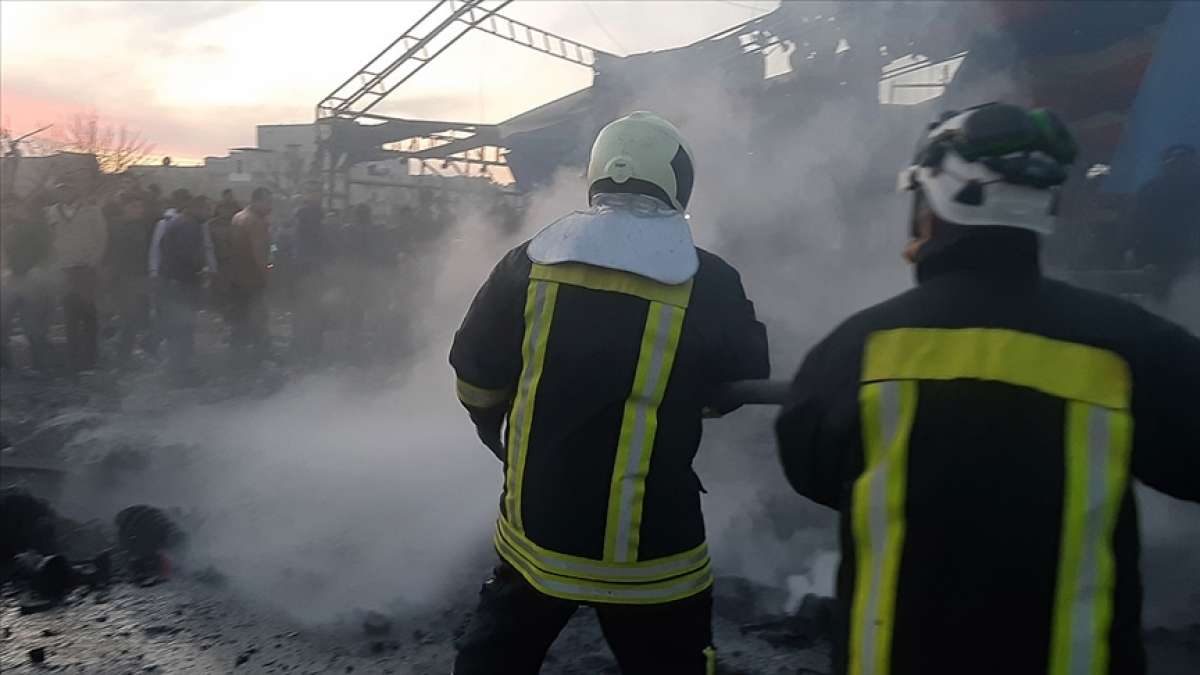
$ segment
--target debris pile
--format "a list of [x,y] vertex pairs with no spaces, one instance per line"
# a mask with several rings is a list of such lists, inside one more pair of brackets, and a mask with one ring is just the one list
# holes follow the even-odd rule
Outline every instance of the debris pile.
[[[179,552],[186,539],[180,529],[162,510],[145,505],[131,506],[118,513],[115,520],[115,548],[111,529],[105,528],[102,533],[59,516],[49,504],[20,487],[6,487],[0,491],[0,509],[4,514],[0,539],[0,582],[14,581],[23,594],[20,606],[22,614],[38,613],[59,605],[74,589],[83,588],[89,591],[105,589],[115,580],[127,580],[142,585],[150,585],[166,579],[171,571],[169,554]],[[80,544],[100,548],[94,554],[70,558],[68,552],[80,550]]]

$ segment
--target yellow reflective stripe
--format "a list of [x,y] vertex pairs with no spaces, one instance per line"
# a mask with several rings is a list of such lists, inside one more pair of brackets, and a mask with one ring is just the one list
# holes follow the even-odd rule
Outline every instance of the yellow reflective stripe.
[[528,286],[524,313],[525,333],[522,352],[523,366],[508,424],[508,439],[506,469],[506,512],[517,530],[523,530],[521,510],[521,489],[538,385],[542,375],[546,349],[558,288],[557,284],[531,280]]
[[609,494],[604,553],[605,561],[626,562],[637,560],[646,480],[657,431],[657,413],[665,394],[680,336],[685,312],[683,308],[651,301],[649,306],[631,393],[625,404]]
[[705,671],[706,675],[716,675],[716,652],[714,647],[708,646],[703,651],[705,658]]
[[1108,634],[1111,625],[1113,594],[1115,586],[1115,563],[1112,540],[1121,502],[1127,489],[1132,438],[1132,421],[1128,411],[1115,411],[1078,401],[1067,401],[1064,460],[1064,494],[1060,548],[1048,673],[1052,675],[1101,675],[1108,672],[1109,658]]
[[514,553],[539,569],[558,575],[599,581],[644,583],[664,580],[697,570],[710,562],[707,544],[702,544],[692,549],[670,556],[643,561],[620,563],[604,561],[564,554],[540,547],[514,528],[501,517],[497,524],[497,533]]
[[456,390],[459,400],[466,405],[478,408],[491,408],[507,402],[511,397],[511,390],[494,390],[475,386],[459,378],[456,382]]
[[666,285],[631,273],[619,271],[578,263],[563,263],[552,265],[533,264],[531,271],[530,278],[583,287],[595,290],[607,291],[631,295],[655,302],[686,308],[689,302],[692,288],[692,280],[679,285]]
[[905,506],[909,439],[917,407],[917,383],[913,381],[889,381],[861,385],[860,396],[864,457],[864,470],[853,486],[852,530],[855,542],[856,576],[851,608],[849,675],[885,675],[889,672],[897,586],[905,531]]
[[864,382],[913,379],[922,380],[979,379],[1001,382],[1034,389],[1062,399],[1080,401],[1113,409],[1129,409],[1132,383],[1129,366],[1118,354],[1098,348],[1005,329],[981,328],[948,329],[930,328],[903,328],[872,333],[867,339],[862,376]]
[[695,595],[712,586],[714,580],[711,565],[706,563],[703,567],[692,572],[663,581],[651,583],[630,583],[604,582],[557,575],[538,568],[521,557],[498,532],[494,539],[498,554],[515,569],[537,590],[549,596],[586,603],[635,604],[660,604],[684,599]]

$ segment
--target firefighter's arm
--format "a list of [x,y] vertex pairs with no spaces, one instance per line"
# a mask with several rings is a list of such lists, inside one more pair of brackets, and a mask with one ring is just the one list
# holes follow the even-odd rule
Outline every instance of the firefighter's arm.
[[830,392],[833,386],[826,372],[829,367],[824,342],[811,350],[793,381],[789,395],[776,422],[776,433],[780,458],[788,481],[798,493],[820,504],[833,508],[838,508],[841,456],[842,450],[830,422]]
[[[519,261],[511,252],[494,269],[475,297],[454,339],[450,354],[450,362],[456,374],[456,394],[469,413],[481,440],[503,461],[505,455],[502,439],[502,426],[514,394],[521,367],[521,343],[523,332],[522,291],[528,275],[521,272]],[[523,256],[523,249],[516,252]]]
[[706,416],[718,417],[737,409],[741,404],[724,395],[719,385],[746,380],[765,380],[770,374],[768,344],[765,326],[757,319],[754,304],[748,299],[739,274],[733,267],[713,256],[711,277],[705,283],[704,292],[711,292],[716,300],[717,311],[712,312],[719,341],[712,360],[712,385],[718,388],[710,394]]
[[1200,398],[1200,339],[1178,326],[1169,324],[1148,341],[1135,364],[1133,398],[1134,429],[1133,474],[1150,487],[1180,499],[1200,502],[1200,416],[1195,405]]

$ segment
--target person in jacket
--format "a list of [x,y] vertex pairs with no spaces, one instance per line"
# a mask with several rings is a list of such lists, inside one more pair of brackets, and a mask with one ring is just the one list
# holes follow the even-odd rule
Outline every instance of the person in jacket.
[[53,244],[52,234],[45,221],[43,209],[38,208],[35,200],[7,194],[0,204],[0,226],[3,230],[0,240],[4,268],[7,272],[0,295],[0,360],[5,368],[15,368],[8,345],[9,331],[15,319],[20,318],[22,331],[29,343],[31,367],[36,371],[45,373],[51,368],[50,347],[47,334],[54,305],[50,267]]
[[213,218],[220,222],[227,223],[231,222],[233,217],[243,208],[237,200],[232,189],[227,188],[222,190],[220,198],[214,206],[213,213]]
[[98,268],[104,254],[106,238],[106,227],[100,206],[84,198],[75,182],[66,181],[57,185],[58,201],[46,210],[46,221],[53,233],[55,259],[63,275],[64,287],[63,304],[68,353],[68,365],[73,372],[82,373],[95,370],[98,358],[98,315],[96,302],[99,283]]
[[253,190],[250,204],[232,218],[233,241],[229,281],[230,315],[233,320],[232,341],[236,348],[250,350],[259,359],[265,357],[269,347],[268,316],[264,295],[268,284],[268,259],[270,244],[270,229],[269,218],[272,208],[272,193],[268,188],[260,187]]
[[744,291],[737,271],[717,256],[694,246],[685,212],[693,186],[693,155],[674,125],[650,112],[636,112],[604,127],[593,146],[588,175],[590,209],[565,216],[503,257],[474,299],[453,344],[449,359],[457,375],[457,391],[485,445],[504,463],[505,480],[494,542],[501,561],[482,590],[477,611],[459,644],[455,673],[536,673],[550,644],[580,604],[594,607],[624,673],[712,673],[711,590],[713,579],[700,504],[700,484],[691,466],[700,441],[702,413],[720,383],[769,375],[766,333]]
[[304,183],[302,201],[294,216],[293,281],[293,325],[292,350],[299,359],[312,362],[319,356],[322,349],[323,334],[329,321],[328,316],[330,288],[328,266],[334,258],[333,243],[326,226],[320,182],[314,180]]
[[860,675],[1012,674],[1023,673],[1138,675],[1146,672],[1140,617],[1139,536],[1132,479],[1184,500],[1200,501],[1200,419],[1194,408],[1200,386],[1200,341],[1180,327],[1124,301],[1043,277],[1039,262],[1040,236],[1053,231],[1057,191],[1076,152],[1071,135],[1049,111],[993,103],[948,116],[932,126],[899,184],[914,193],[908,258],[915,266],[917,287],[849,318],[808,353],[776,425],[782,465],[792,486],[807,498],[841,512],[841,557],[838,582],[833,672]]
[[219,271],[208,223],[211,216],[211,203],[205,196],[193,196],[173,218],[162,220],[154,233],[149,250],[149,275],[157,286],[162,327],[167,343],[170,367],[177,373],[185,374],[191,369],[195,338],[195,317],[202,304],[205,277]]
[[150,248],[152,233],[147,227],[147,199],[145,193],[135,190],[120,192],[110,206],[106,250],[103,264],[119,316],[117,356],[120,366],[128,365],[138,333],[144,335],[148,349],[153,340],[150,334],[150,301],[146,263]]
[[[396,260],[395,254],[389,252],[386,230],[374,221],[369,203],[360,203],[350,208],[350,218],[340,229],[338,236],[339,277],[341,281],[343,299],[342,314],[345,325],[347,358],[362,364],[366,360],[368,348],[367,336],[386,323],[387,308],[397,294],[404,294],[409,290],[401,284],[388,286],[389,271],[394,271]],[[388,332],[389,340],[401,339],[394,332],[402,330],[403,326],[395,325]]]

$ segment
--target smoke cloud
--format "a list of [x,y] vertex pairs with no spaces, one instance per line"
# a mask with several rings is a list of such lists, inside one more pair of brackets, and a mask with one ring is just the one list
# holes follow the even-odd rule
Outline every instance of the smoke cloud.
[[[501,479],[500,466],[478,440],[455,398],[446,356],[452,334],[476,289],[505,251],[563,214],[586,205],[582,167],[567,167],[533,196],[522,231],[505,239],[481,216],[466,217],[423,259],[413,295],[414,346],[403,372],[389,378],[350,372],[306,377],[262,399],[203,403],[183,400],[149,424],[126,415],[96,433],[96,440],[138,437],[158,448],[139,483],[105,493],[78,485],[76,498],[90,507],[133,497],[198,513],[192,550],[220,567],[239,589],[305,620],[323,621],[349,609],[379,606],[423,607],[437,601],[456,583],[476,584],[487,562]],[[771,338],[774,378],[790,377],[809,348],[847,315],[910,287],[911,274],[899,257],[906,238],[907,200],[879,186],[908,160],[916,135],[932,115],[931,106],[897,107],[881,117],[847,98],[806,101],[795,117],[762,129],[747,98],[703,73],[693,80],[650,83],[641,90],[658,94],[629,101],[624,111],[651,109],[678,123],[696,153],[697,182],[690,211],[697,242],[737,266]],[[791,493],[775,456],[771,409],[745,409],[709,424],[696,468],[708,492],[703,503],[718,575],[742,575],[790,593],[790,607],[806,592],[831,593],[837,556],[836,515]],[[1187,517],[1150,499],[1145,509],[1148,538],[1167,542]]]

